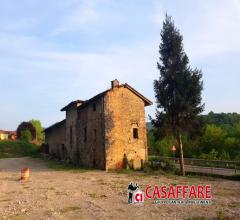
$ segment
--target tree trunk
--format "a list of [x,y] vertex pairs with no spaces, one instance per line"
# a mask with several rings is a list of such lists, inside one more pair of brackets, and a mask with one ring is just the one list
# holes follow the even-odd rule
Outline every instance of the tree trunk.
[[181,175],[185,176],[184,161],[183,152],[183,148],[181,134],[178,130],[177,133],[177,142],[180,155],[180,171]]

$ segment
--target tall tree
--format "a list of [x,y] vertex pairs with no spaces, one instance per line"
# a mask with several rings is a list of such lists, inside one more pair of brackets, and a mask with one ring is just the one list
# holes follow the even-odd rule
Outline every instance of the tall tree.
[[183,38],[178,30],[175,26],[171,16],[166,15],[161,32],[161,42],[159,48],[160,57],[157,66],[160,72],[159,80],[154,80],[154,89],[157,102],[157,106],[156,119],[152,122],[156,127],[164,129],[164,133],[170,132],[175,135],[180,157],[180,170],[182,175],[185,175],[182,136],[183,132],[187,132],[192,129],[197,115],[203,111],[204,106],[201,102],[201,93],[203,88],[202,75],[201,71],[197,69],[192,69],[189,64],[189,60],[183,48]]

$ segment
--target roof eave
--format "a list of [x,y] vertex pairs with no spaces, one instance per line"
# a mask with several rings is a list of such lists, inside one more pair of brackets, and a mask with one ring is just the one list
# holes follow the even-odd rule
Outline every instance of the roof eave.
[[145,106],[149,106],[153,104],[151,101],[141,94],[136,90],[132,87],[126,83],[123,85],[126,87],[135,94],[139,97],[144,101]]
[[83,103],[86,101],[79,100],[75,100],[77,101],[73,101],[71,102],[60,110],[61,111],[65,111],[72,107],[74,105],[79,103]]
[[59,122],[57,122],[48,127],[43,130],[44,133],[49,130],[53,128],[54,127],[61,125],[63,123],[65,123],[66,119],[63,120]]

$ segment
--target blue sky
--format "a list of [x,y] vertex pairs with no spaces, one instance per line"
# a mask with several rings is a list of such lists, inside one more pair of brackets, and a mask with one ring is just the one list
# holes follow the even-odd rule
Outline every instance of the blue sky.
[[[64,113],[59,110],[72,100],[79,99],[85,100],[110,87],[110,80],[118,78],[121,83],[127,82],[154,102],[153,80],[157,78],[159,73],[156,67],[156,63],[158,59],[158,48],[160,41],[160,32],[165,13],[171,15],[184,38],[184,47],[189,57],[191,66],[202,69],[204,82],[203,101],[206,105],[205,112],[240,112],[240,103],[238,97],[240,90],[239,82],[240,78],[239,62],[240,58],[240,0],[195,0],[172,1],[162,0],[81,0],[3,0],[0,5],[0,92],[1,96],[0,113],[0,129],[7,129],[14,130],[21,121],[33,119],[40,119],[45,127],[64,118]],[[154,115],[155,107],[146,107],[146,114]]]

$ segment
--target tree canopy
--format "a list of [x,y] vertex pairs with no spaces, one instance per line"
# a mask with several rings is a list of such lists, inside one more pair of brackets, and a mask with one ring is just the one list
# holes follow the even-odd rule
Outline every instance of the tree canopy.
[[23,131],[29,131],[31,134],[32,141],[34,139],[36,139],[36,130],[32,123],[30,122],[24,122],[20,123],[20,124],[17,129],[17,138],[20,139],[21,139],[22,134],[24,134],[24,137],[28,136],[29,138],[29,134],[23,133]]
[[43,130],[43,128],[41,124],[40,120],[33,119],[29,121],[35,128],[36,132],[36,139],[39,141],[43,141],[44,137]]
[[[240,160],[240,121],[239,123],[240,114],[234,113],[216,113],[210,112],[209,114],[203,115],[198,116],[196,121],[199,120],[201,121],[201,131],[197,130],[194,134],[185,132],[182,136],[184,148],[184,156],[189,157],[206,159],[231,160]],[[157,127],[148,131],[148,144],[150,148],[149,153],[151,155],[172,156],[171,148],[175,143],[173,139],[173,134],[171,133],[163,137],[158,135]],[[177,152],[177,157],[179,157],[179,153]]]
[[183,38],[179,31],[175,26],[171,17],[167,15],[166,16],[161,33],[161,42],[159,48],[160,57],[157,66],[160,72],[160,75],[158,79],[154,81],[154,88],[157,105],[156,119],[152,123],[159,129],[164,129],[165,133],[171,132],[175,135],[180,155],[180,164],[181,172],[184,176],[184,166],[181,134],[192,129],[197,115],[203,112],[204,106],[201,102],[201,93],[203,88],[202,75],[201,71],[197,69],[192,69],[189,64],[189,60],[183,48]]

